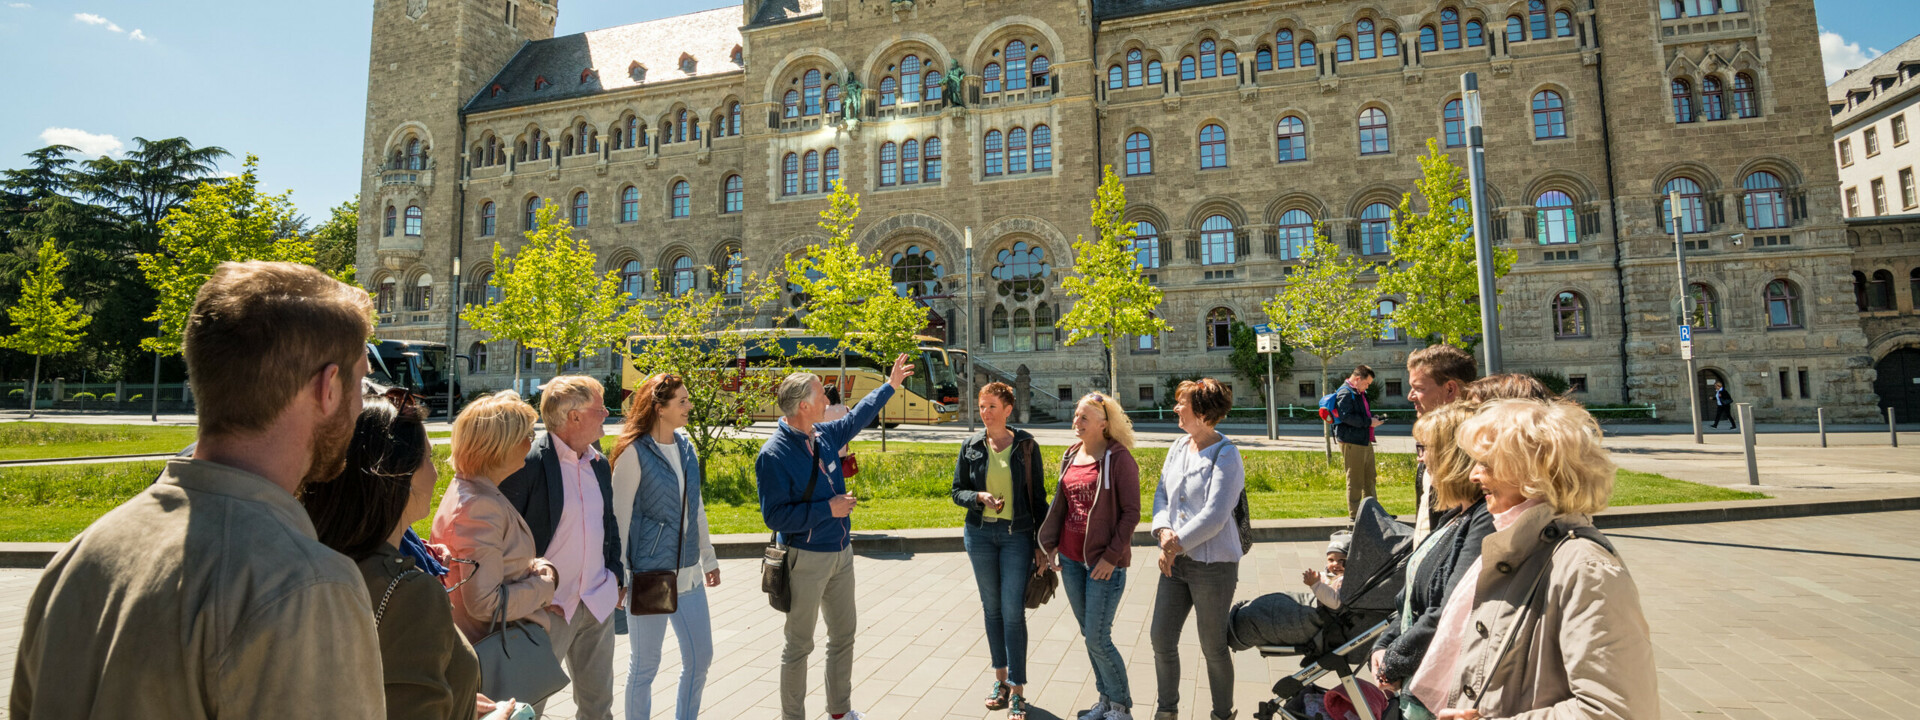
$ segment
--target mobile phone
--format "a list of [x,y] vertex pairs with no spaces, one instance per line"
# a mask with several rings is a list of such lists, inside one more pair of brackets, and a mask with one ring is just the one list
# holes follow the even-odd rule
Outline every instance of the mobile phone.
[[497,704],[495,710],[479,720],[536,720],[536,715],[532,706],[528,704],[508,701]]

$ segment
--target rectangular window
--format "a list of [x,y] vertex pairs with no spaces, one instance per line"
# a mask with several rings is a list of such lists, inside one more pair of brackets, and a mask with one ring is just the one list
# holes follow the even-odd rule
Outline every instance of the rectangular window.
[[1569,392],[1576,393],[1584,393],[1588,392],[1588,383],[1587,376],[1583,375],[1569,375],[1567,379],[1569,384]]
[[1910,168],[1899,170],[1899,177],[1903,209],[1913,209],[1920,204],[1920,197],[1917,197],[1914,170]]
[[1851,166],[1853,162],[1850,139],[1842,139],[1838,145],[1840,162],[1843,167]]
[[1863,134],[1863,139],[1865,151],[1867,157],[1873,157],[1879,155],[1879,145],[1877,135],[1877,128],[1867,128]]
[[1789,368],[1778,368],[1777,376],[1780,395],[1781,399],[1791,399],[1791,378],[1789,374]]
[[1150,404],[1154,402],[1154,386],[1150,385],[1138,385],[1138,398],[1141,403],[1146,404]]
[[1859,202],[1857,188],[1848,188],[1845,192],[1847,217],[1860,217]]
[[1900,146],[1908,143],[1908,133],[1904,113],[1891,118],[1891,123],[1893,140],[1894,146]]
[[1316,384],[1312,381],[1303,381],[1298,384],[1298,389],[1299,397],[1304,398],[1317,398]]
[[1800,399],[1810,399],[1811,397],[1809,378],[1810,373],[1808,368],[1803,367],[1797,369],[1797,380],[1799,392]]
[[1880,178],[1875,178],[1870,184],[1872,197],[1873,209],[1876,216],[1888,214],[1886,193],[1884,180]]
[[1404,395],[1402,382],[1398,380],[1386,380],[1384,388],[1384,397],[1389,399],[1402,397]]
[[1073,399],[1073,388],[1069,385],[1061,385],[1057,387],[1057,399],[1064,402],[1071,402]]

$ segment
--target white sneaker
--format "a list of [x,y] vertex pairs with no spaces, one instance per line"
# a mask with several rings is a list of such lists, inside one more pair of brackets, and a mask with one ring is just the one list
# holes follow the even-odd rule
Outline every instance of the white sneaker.
[[[864,715],[860,712],[856,710],[849,710],[846,714],[841,717],[840,720],[864,720]],[[828,720],[833,720],[831,714],[828,714]]]
[[1117,704],[1110,703],[1108,709],[1101,720],[1132,720],[1129,708],[1122,707]]
[[1096,702],[1094,706],[1083,712],[1078,715],[1077,720],[1104,720],[1106,715],[1111,708],[1109,703],[1103,698]]

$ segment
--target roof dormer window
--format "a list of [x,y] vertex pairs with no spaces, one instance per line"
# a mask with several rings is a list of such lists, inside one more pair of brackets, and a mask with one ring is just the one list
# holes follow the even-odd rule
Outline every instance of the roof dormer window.
[[579,81],[582,85],[598,78],[597,70],[588,67],[581,72]]
[[679,60],[679,69],[685,74],[691,75],[696,73],[697,69],[697,61],[689,54],[683,53]]
[[551,86],[552,84],[548,79],[543,76],[538,76],[534,82],[534,90],[537,91],[543,90]]
[[732,48],[730,55],[730,61],[737,66],[744,66],[744,62],[743,49],[737,45]]
[[647,71],[646,67],[634,60],[629,67],[628,74],[633,81],[639,83],[644,83],[646,79],[646,75]]
[[504,92],[504,87],[496,82],[490,89],[490,97],[496,97]]

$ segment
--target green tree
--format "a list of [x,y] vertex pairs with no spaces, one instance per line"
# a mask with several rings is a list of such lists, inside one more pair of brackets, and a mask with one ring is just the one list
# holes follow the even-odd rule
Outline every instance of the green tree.
[[81,311],[80,303],[72,298],[62,296],[65,289],[59,276],[69,262],[52,241],[43,242],[38,251],[38,268],[26,278],[20,301],[7,310],[16,329],[15,333],[0,340],[1,345],[35,356],[35,369],[27,395],[30,418],[34,416],[41,357],[46,355],[69,352],[78,347],[81,334],[92,319]]
[[314,248],[306,237],[279,237],[276,231],[295,213],[289,192],[270,196],[258,188],[258,157],[248,154],[241,176],[201,184],[183,206],[172,211],[161,224],[160,252],[138,254],[139,267],[159,296],[159,306],[147,320],[160,322],[159,336],[142,341],[144,349],[168,355],[180,352],[181,333],[197,293],[220,263],[260,260],[313,264]]
[[331,209],[329,218],[311,232],[310,237],[315,249],[315,265],[323,271],[349,282],[354,282],[359,218],[358,195],[354,199],[343,203]]
[[[1268,358],[1258,352],[1257,335],[1252,327],[1236,320],[1230,327],[1231,352],[1229,360],[1237,376],[1249,382],[1259,397],[1254,399],[1264,406],[1267,400]],[[1291,376],[1294,359],[1283,341],[1282,350],[1273,357],[1273,376],[1276,382],[1287,379]]]
[[[1415,184],[1427,211],[1416,213],[1413,193],[1405,194],[1399,206],[1390,245],[1395,267],[1379,277],[1378,291],[1404,297],[1392,314],[1391,322],[1411,335],[1472,350],[1480,339],[1481,326],[1476,249],[1472,240],[1472,216],[1468,185],[1462,170],[1429,138],[1428,154],[1419,158],[1423,176]],[[1514,250],[1495,247],[1493,253],[1495,278],[1506,276],[1517,256]]]
[[1133,249],[1134,224],[1124,220],[1126,201],[1124,187],[1108,165],[1092,205],[1091,224],[1097,235],[1091,242],[1080,235],[1073,244],[1074,267],[1061,283],[1062,290],[1073,299],[1072,306],[1055,324],[1068,332],[1063,344],[1070,346],[1086,340],[1099,340],[1107,357],[1109,394],[1117,392],[1117,344],[1123,336],[1151,335],[1166,332],[1172,327],[1153,313],[1162,300],[1162,292],[1146,280]]
[[[593,347],[606,347],[621,339],[633,323],[617,270],[597,275],[598,258],[586,241],[573,238],[570,225],[559,220],[557,203],[543,202],[538,212],[536,228],[525,233],[527,244],[511,255],[496,241],[492,257],[496,270],[489,283],[500,290],[499,299],[489,304],[465,306],[464,315],[476,330],[534,351],[537,359],[552,362],[557,368],[573,361]],[[520,362],[515,362],[515,380],[519,379]]]
[[[1317,222],[1313,237],[1303,250],[1300,263],[1276,296],[1262,304],[1270,323],[1289,346],[1303,350],[1319,359],[1321,388],[1331,387],[1327,366],[1333,358],[1356,348],[1359,342],[1379,331],[1379,319],[1374,316],[1373,291],[1360,284],[1361,276],[1372,269],[1372,264],[1358,257],[1341,253],[1338,246],[1324,235]],[[1331,441],[1329,436],[1326,452],[1331,456]]]

